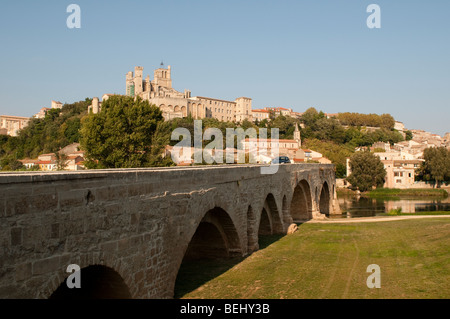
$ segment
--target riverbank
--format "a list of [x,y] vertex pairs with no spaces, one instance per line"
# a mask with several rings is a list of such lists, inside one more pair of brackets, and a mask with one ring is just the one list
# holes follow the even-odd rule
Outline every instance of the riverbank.
[[315,220],[311,220],[306,223],[356,223],[377,222],[396,221],[412,219],[442,218],[450,218],[450,212],[422,212],[420,213],[405,213],[397,215],[381,214],[376,216],[370,217],[348,218],[335,219]]
[[444,198],[448,197],[448,192],[444,189],[395,189],[382,188],[376,189],[368,192],[365,195],[371,198],[386,198],[393,199],[391,198],[407,199],[411,199],[428,197],[439,198]]
[[[450,239],[450,218],[427,218],[423,215],[421,219],[393,220],[387,223],[381,222],[362,222],[358,219],[351,223],[342,224],[335,221],[322,223],[308,222],[301,225],[296,233],[275,239],[272,244],[237,263],[236,261],[220,274],[208,279],[191,291],[183,294],[183,298],[208,298],[305,299],[335,298],[404,299],[450,298],[450,247],[448,243]],[[366,271],[370,264],[379,264],[381,273],[381,289],[369,289],[366,284],[369,275]],[[228,260],[217,260],[218,267],[223,267]],[[186,279],[195,280],[192,273]],[[197,266],[196,271],[197,275],[202,272]]]
[[446,198],[450,195],[446,189],[400,189],[380,188],[365,192],[361,192],[355,191],[345,188],[340,188],[336,191],[338,196],[357,196],[378,199],[412,199],[435,198]]

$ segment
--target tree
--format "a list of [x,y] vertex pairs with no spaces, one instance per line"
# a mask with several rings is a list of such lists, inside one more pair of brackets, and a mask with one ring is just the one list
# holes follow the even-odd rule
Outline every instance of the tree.
[[68,165],[67,161],[68,159],[68,158],[67,154],[59,152],[56,152],[55,154],[56,160],[57,170],[60,171],[64,170]]
[[152,138],[158,124],[163,121],[162,112],[157,106],[152,105],[138,97],[138,98],[123,96],[112,96],[102,104],[102,111],[97,114],[90,114],[82,119],[81,136],[81,147],[85,152],[87,160],[86,164],[88,168],[120,168],[143,167],[150,166],[150,161]]
[[350,158],[350,162],[351,174],[347,177],[347,181],[351,184],[356,187],[363,192],[369,190],[373,187],[381,187],[384,183],[384,179],[386,176],[386,171],[383,164],[379,158],[379,157],[369,152],[357,152]]
[[424,150],[424,161],[419,169],[419,175],[422,179],[427,180],[435,180],[435,185],[438,189],[440,187],[440,183],[445,180],[450,180],[450,150],[448,150],[444,147],[440,147],[438,148],[428,148]]
[[413,136],[413,134],[410,130],[406,130],[408,131],[405,131],[405,140],[407,141],[412,140]]

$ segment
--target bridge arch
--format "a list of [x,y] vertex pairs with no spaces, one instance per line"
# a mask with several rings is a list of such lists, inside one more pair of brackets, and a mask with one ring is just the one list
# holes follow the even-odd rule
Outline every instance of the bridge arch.
[[55,291],[51,295],[48,299],[67,299],[71,300],[84,299],[131,299],[132,297],[129,288],[119,273],[112,268],[101,265],[91,265],[80,270],[81,289],[71,289],[67,287],[66,280],[70,275],[63,280]]
[[303,221],[308,220],[312,218],[312,197],[311,190],[309,184],[306,180],[301,180],[297,185],[294,190],[290,208],[292,219],[295,221]]
[[328,185],[329,184],[325,181],[322,186],[321,192],[320,194],[319,205],[320,213],[323,214],[328,217],[330,213],[330,191]]
[[228,257],[238,255],[242,253],[239,236],[232,220],[226,211],[219,207],[215,207],[207,212],[201,220],[189,242],[188,246],[184,254],[184,259],[187,260],[209,258]]
[[197,226],[194,233],[192,234],[184,251],[176,265],[176,270],[172,287],[174,296],[179,292],[178,279],[179,275],[184,276],[183,271],[179,272],[185,264],[189,267],[189,263],[203,260],[225,258],[237,256],[242,256],[242,249],[238,233],[234,223],[229,214],[223,209],[216,206],[206,212]]
[[258,236],[260,235],[279,234],[283,233],[283,225],[279,210],[274,195],[270,192],[266,197],[264,204],[259,217]]

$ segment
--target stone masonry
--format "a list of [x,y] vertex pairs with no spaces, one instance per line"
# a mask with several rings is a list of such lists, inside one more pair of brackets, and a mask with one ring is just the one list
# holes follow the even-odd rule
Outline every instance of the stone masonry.
[[93,265],[103,265],[114,270],[122,277],[133,298],[172,298],[177,274],[187,250],[209,245],[197,238],[195,245],[189,245],[200,225],[216,229],[226,248],[226,254],[245,256],[258,249],[258,231],[262,232],[262,218],[267,224],[264,232],[286,234],[293,221],[320,218],[337,212],[334,165],[318,164],[281,165],[275,175],[261,175],[259,165],[198,166],[185,168],[100,170],[79,172],[23,173],[0,173],[0,298],[48,298],[68,276],[66,269],[69,264],[76,264],[83,268]]

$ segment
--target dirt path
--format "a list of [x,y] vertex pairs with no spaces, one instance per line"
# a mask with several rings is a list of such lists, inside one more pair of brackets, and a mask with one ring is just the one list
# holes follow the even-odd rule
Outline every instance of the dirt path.
[[306,222],[308,223],[352,223],[371,222],[375,222],[394,221],[412,219],[435,218],[450,218],[450,215],[423,215],[413,216],[397,216],[375,217],[370,217],[350,218],[334,219],[316,220],[312,220]]

